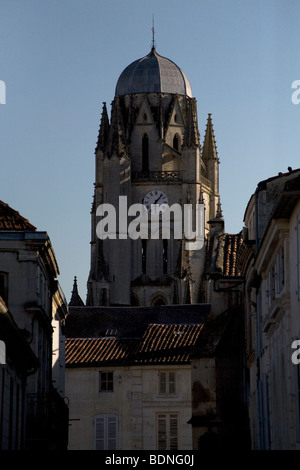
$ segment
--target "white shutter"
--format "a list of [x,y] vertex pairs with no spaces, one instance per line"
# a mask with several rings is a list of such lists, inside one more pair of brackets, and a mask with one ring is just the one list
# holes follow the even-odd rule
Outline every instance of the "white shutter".
[[160,372],[159,375],[159,393],[162,394],[166,394],[167,392],[167,373],[165,372]]
[[167,450],[167,415],[165,414],[159,414],[158,417],[158,450]]
[[166,413],[162,414],[158,414],[157,420],[158,442],[158,450],[178,450],[178,414],[172,413],[170,414]]
[[159,373],[159,394],[175,394],[175,372],[165,372],[163,371]]
[[177,414],[170,414],[169,424],[170,430],[169,449],[172,450],[177,450],[178,448],[178,418]]
[[95,417],[95,450],[117,450],[118,426],[118,416],[110,414],[103,414]]
[[175,394],[176,389],[175,386],[175,372],[169,372],[169,393],[171,394]]
[[117,431],[118,419],[117,415],[107,415],[107,450],[116,450],[117,448]]
[[100,416],[95,417],[95,449],[98,450],[104,450],[105,434],[105,420],[104,415]]

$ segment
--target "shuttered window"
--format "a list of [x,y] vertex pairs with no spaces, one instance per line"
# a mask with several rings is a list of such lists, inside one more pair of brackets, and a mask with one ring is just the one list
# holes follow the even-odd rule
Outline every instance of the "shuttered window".
[[118,432],[118,416],[111,414],[104,414],[95,416],[95,450],[117,450]]
[[175,372],[173,371],[163,371],[159,373],[159,393],[162,394],[174,394],[176,393]]
[[178,415],[175,413],[159,413],[157,416],[157,432],[158,450],[178,450]]

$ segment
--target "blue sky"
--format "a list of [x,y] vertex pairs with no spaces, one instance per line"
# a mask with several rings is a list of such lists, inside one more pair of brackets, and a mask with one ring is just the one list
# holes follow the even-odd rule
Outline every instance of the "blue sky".
[[221,199],[226,232],[238,233],[243,225],[244,210],[259,181],[287,170],[288,166],[299,168],[300,134],[299,130],[300,106],[292,103],[292,82],[300,79],[299,38],[300,1],[296,0],[143,0],[0,0],[0,80],[6,84],[6,104],[0,104],[1,199],[17,210],[41,231],[47,231],[51,239],[60,269],[59,281],[69,302],[74,275],[78,278],[79,291],[85,302],[90,259],[90,215],[94,177],[94,153],[103,101],[109,106],[114,97],[115,85],[123,69],[131,62],[148,54],[151,46],[152,14],[155,18],[156,44],[158,53],[174,61],[187,74],[197,101],[199,126],[202,142],[208,113],[212,115],[220,162],[220,179]]

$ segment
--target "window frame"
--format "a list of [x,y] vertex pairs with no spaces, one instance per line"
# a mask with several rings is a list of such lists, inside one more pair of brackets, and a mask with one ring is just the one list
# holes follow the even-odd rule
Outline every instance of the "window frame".
[[[168,370],[170,371],[159,371],[158,378],[158,394],[161,396],[171,396],[169,395],[175,396],[176,394],[176,371],[172,371]],[[166,386],[165,387],[165,391],[163,390],[162,385]],[[170,389],[173,387],[173,390]],[[172,378],[173,375],[173,380]]]
[[[110,393],[114,392],[114,375],[113,371],[99,371],[99,393]],[[106,384],[106,388],[102,388],[102,384]],[[111,378],[107,377],[111,374]],[[111,385],[111,388],[108,386]],[[102,377],[103,375],[103,379]],[[105,375],[105,379],[104,377]]]
[[[95,450],[117,450],[118,448],[119,421],[118,416],[119,415],[107,413],[103,413],[95,416],[94,419],[94,446]],[[109,437],[110,430],[109,429],[109,425],[114,425],[114,437]],[[97,426],[101,426],[101,419],[103,426],[103,438],[97,433],[101,433],[101,429],[97,428]],[[103,441],[103,447],[100,443],[100,441]],[[108,445],[113,444],[114,445]]]

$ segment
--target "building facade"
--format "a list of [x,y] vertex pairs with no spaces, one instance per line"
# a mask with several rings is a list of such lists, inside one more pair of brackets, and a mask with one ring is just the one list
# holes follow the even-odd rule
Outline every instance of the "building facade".
[[[66,301],[57,281],[58,266],[50,240],[46,232],[40,232],[17,212],[1,201],[0,206],[0,294],[8,313],[15,331],[17,341],[8,358],[15,356],[15,364],[10,359],[8,364],[2,365],[1,388],[2,394],[1,411],[4,416],[11,412],[10,418],[23,423],[22,440],[19,435],[18,426],[10,428],[10,432],[17,435],[10,435],[9,440],[3,438],[2,443],[4,448],[46,449],[67,448],[68,410],[64,400],[64,359],[62,353],[64,347],[63,326],[67,310]],[[23,367],[22,383],[15,384],[12,375],[9,379],[9,373],[22,359],[23,350],[30,359],[29,364],[35,362],[29,369],[25,362]],[[21,407],[21,396],[25,400]],[[8,351],[11,350],[11,341],[8,346]],[[53,346],[56,350],[53,356]]]
[[[147,321],[142,312],[132,313],[127,309],[123,313],[132,325],[122,330],[122,323],[119,318],[111,318],[111,323],[105,322],[105,327],[109,325],[106,336],[81,338],[68,338],[66,344],[66,354],[67,394],[70,401],[70,431],[69,450],[191,450],[193,445],[192,440],[192,428],[189,422],[192,412],[191,371],[191,350],[199,337],[208,308],[203,306],[202,312],[190,311],[191,316],[198,323],[189,323],[188,315],[177,313],[175,324],[174,312],[169,313],[167,323],[163,320],[169,312],[161,312],[157,319],[159,323],[153,323],[152,311],[144,311]],[[82,318],[106,313],[94,309],[84,312],[79,310],[70,314],[73,318],[67,321],[75,320],[75,315]],[[130,320],[133,315],[135,321],[145,322],[137,333]]]
[[246,348],[246,371],[249,382],[249,406],[253,449],[281,449],[288,450],[299,449],[299,366],[292,361],[293,341],[299,339],[299,314],[300,310],[299,281],[300,240],[299,236],[300,190],[300,170],[290,170],[286,173],[281,173],[259,183],[256,191],[249,201],[245,214],[244,242],[239,253],[239,263],[245,274],[245,326]]

